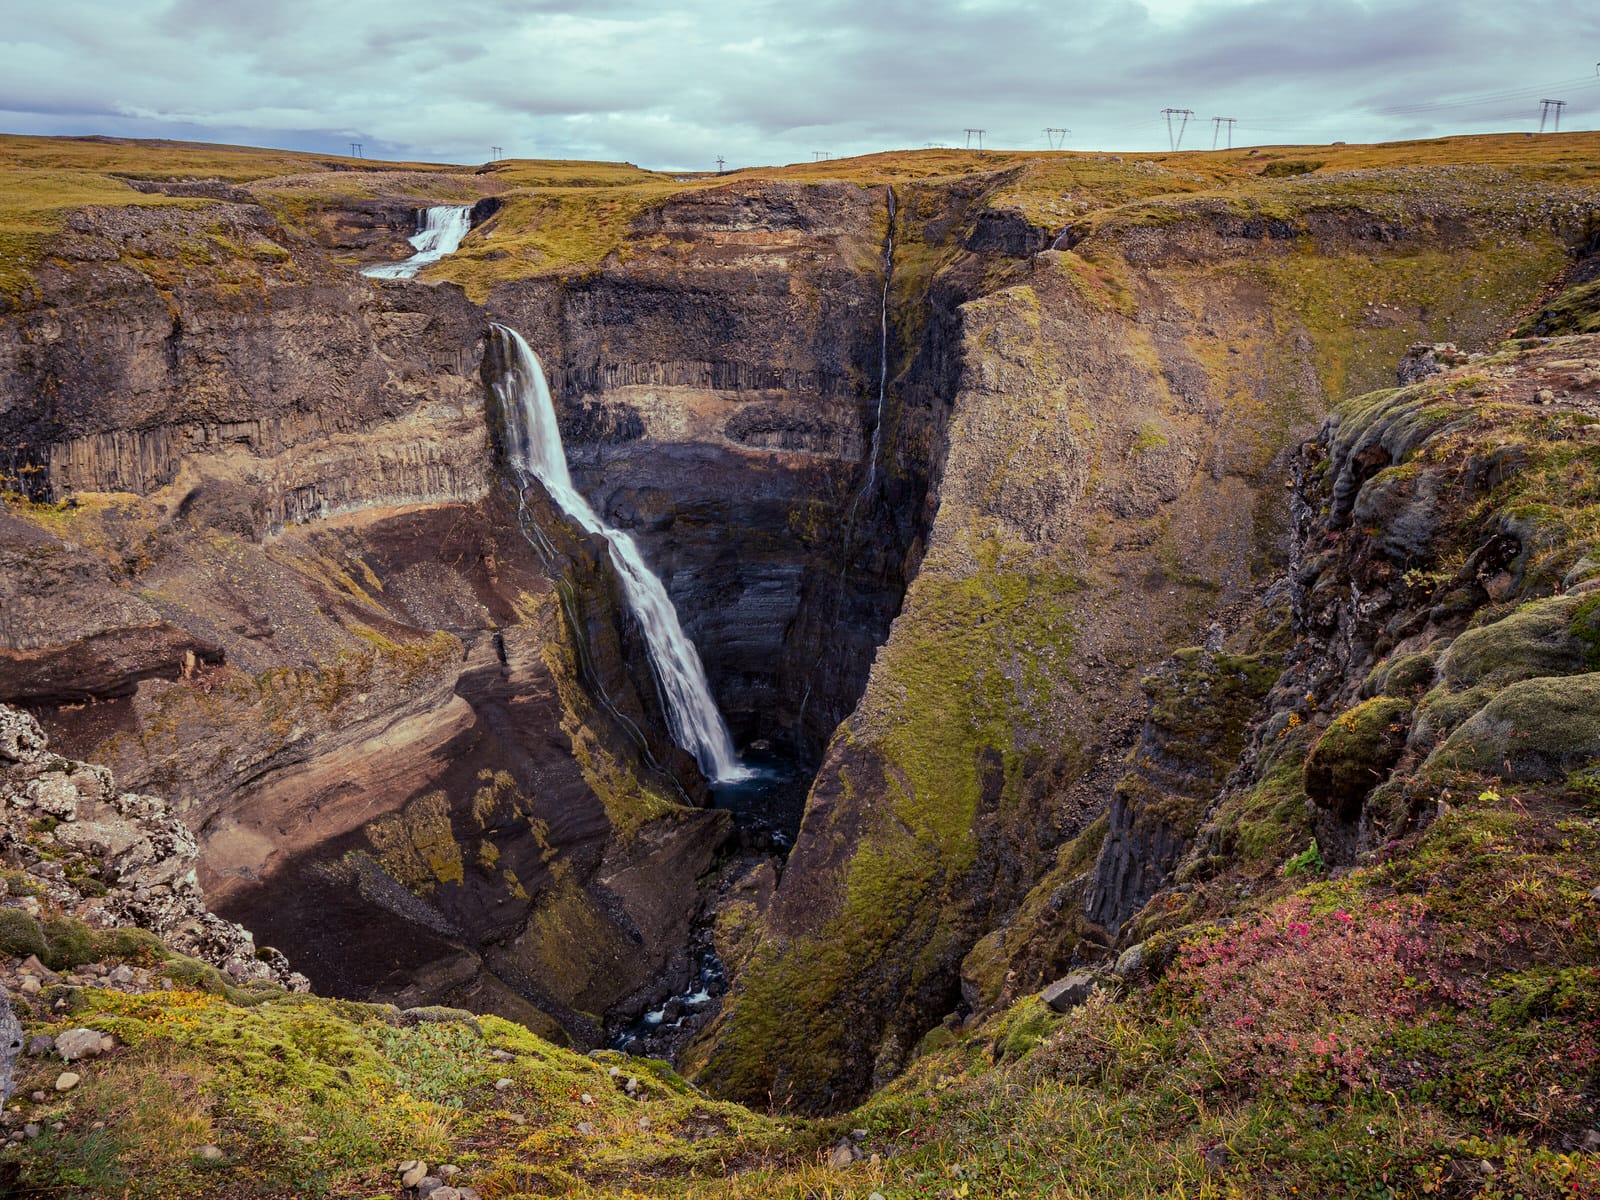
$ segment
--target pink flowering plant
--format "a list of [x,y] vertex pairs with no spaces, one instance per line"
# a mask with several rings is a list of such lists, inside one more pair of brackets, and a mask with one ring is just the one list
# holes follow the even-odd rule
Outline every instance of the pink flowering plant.
[[1210,931],[1185,943],[1165,987],[1178,1012],[1190,1019],[1191,1052],[1207,1064],[1212,1086],[1238,1091],[1277,1086],[1308,1098],[1330,1098],[1342,1089],[1356,1089],[1375,1080],[1372,1047],[1400,1026],[1417,1022],[1447,995],[1442,964],[1424,931],[1422,907],[1415,899],[1391,898],[1356,910],[1318,911],[1311,899],[1297,895],[1244,924]]

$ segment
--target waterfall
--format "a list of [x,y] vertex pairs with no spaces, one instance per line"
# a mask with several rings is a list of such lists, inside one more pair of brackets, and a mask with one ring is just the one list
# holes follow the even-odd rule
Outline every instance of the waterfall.
[[604,539],[627,603],[645,636],[652,670],[662,696],[674,742],[693,754],[706,777],[717,784],[749,779],[753,773],[739,764],[728,728],[714,702],[701,660],[659,578],[647,567],[631,535],[606,525],[571,480],[545,375],[536,355],[516,331],[494,323],[491,332],[500,342],[507,366],[492,388],[500,403],[505,456],[522,485],[537,478],[560,510],[586,530]]
[[884,273],[880,312],[880,376],[875,424],[871,442],[868,478],[862,490],[863,494],[869,493],[874,483],[879,455],[888,377],[888,347],[890,290],[892,278],[894,246],[894,222],[896,214],[896,199],[892,188],[887,188],[887,208],[888,220],[883,259]]
[[409,239],[416,252],[404,262],[364,268],[361,274],[375,278],[412,278],[421,268],[455,252],[470,229],[471,206],[434,206],[420,211],[421,225],[420,231]]
[[[880,305],[880,367],[876,414],[869,452],[868,474],[862,486],[854,496],[847,514],[841,558],[840,587],[840,601],[842,605],[844,579],[848,571],[857,513],[862,500],[870,495],[876,480],[877,463],[880,456],[884,409],[886,401],[889,365],[888,360],[889,310],[893,265],[896,200],[892,187],[886,189],[888,221],[883,256],[884,274]],[[838,609],[836,605],[835,622],[838,618]]]

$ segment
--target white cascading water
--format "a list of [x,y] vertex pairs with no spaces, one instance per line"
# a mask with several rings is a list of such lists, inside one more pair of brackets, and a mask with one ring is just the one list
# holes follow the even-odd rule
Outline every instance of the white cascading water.
[[651,665],[663,697],[673,741],[693,754],[706,777],[717,784],[747,780],[754,774],[739,763],[727,726],[712,698],[704,668],[659,578],[646,565],[631,535],[608,526],[572,483],[543,366],[521,335],[505,326],[492,324],[493,335],[501,340],[507,366],[501,378],[492,384],[502,411],[505,454],[521,483],[537,478],[563,513],[606,541],[626,600],[644,633]]
[[434,206],[423,210],[421,230],[408,240],[417,252],[403,262],[364,268],[361,274],[375,278],[412,278],[421,268],[455,252],[471,228],[471,206]]

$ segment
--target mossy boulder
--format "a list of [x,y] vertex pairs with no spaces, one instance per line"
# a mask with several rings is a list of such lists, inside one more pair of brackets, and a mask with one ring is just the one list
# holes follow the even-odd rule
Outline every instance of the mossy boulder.
[[1511,684],[1455,731],[1428,759],[1426,767],[1496,773],[1513,782],[1563,779],[1571,771],[1600,758],[1600,672],[1565,677],[1530,679]]
[[1461,633],[1440,660],[1440,677],[1455,687],[1507,683],[1540,676],[1570,674],[1584,669],[1591,643],[1600,638],[1600,615],[1595,612],[1597,606],[1574,597],[1562,596],[1525,604],[1493,623]]
[[1384,660],[1370,672],[1362,688],[1367,696],[1405,697],[1419,695],[1427,690],[1433,682],[1436,674],[1437,654],[1427,651],[1398,655]]
[[74,918],[63,916],[50,917],[41,922],[19,908],[0,908],[0,955],[15,957],[37,956],[50,970],[68,970],[86,963],[131,961],[143,965],[152,965],[171,957],[171,953],[156,935],[144,930],[132,928],[96,930]]
[[1345,819],[1354,816],[1366,795],[1383,780],[1403,752],[1412,709],[1409,700],[1381,695],[1356,706],[1337,717],[1311,750],[1304,768],[1304,789],[1315,803]]
[[1438,661],[1437,684],[1420,702],[1410,737],[1411,746],[1425,752],[1437,747],[1465,722],[1479,712],[1507,685],[1534,678],[1573,675],[1600,667],[1600,597],[1568,595],[1526,603],[1492,623],[1465,631],[1453,641]]
[[1052,1011],[1037,994],[1025,998],[1009,1008],[999,1022],[993,1042],[994,1061],[1015,1060],[1024,1056],[1062,1024],[1062,1018]]

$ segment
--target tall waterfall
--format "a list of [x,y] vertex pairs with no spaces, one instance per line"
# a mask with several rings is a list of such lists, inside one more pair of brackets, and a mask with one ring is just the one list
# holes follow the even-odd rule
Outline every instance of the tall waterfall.
[[728,728],[711,696],[704,668],[659,578],[646,565],[631,535],[606,525],[571,480],[545,375],[537,356],[515,330],[496,324],[490,326],[509,365],[493,387],[501,406],[505,455],[522,483],[536,478],[563,512],[588,531],[605,539],[627,603],[645,635],[651,666],[662,695],[673,740],[694,755],[703,773],[713,782],[728,783],[750,778],[752,773],[738,762]]
[[421,268],[455,252],[471,228],[471,206],[435,206],[422,210],[422,228],[408,240],[417,252],[403,262],[364,268],[361,274],[375,278],[412,278]]

